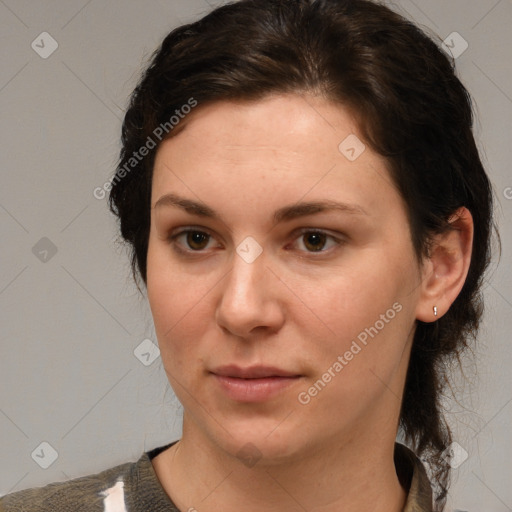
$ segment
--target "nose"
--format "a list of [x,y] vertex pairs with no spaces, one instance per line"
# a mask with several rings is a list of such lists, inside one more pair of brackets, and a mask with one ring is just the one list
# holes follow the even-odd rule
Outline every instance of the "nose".
[[232,269],[223,280],[222,294],[216,312],[216,321],[221,328],[238,337],[248,339],[258,334],[277,332],[281,327],[285,318],[282,299],[283,290],[278,278],[268,267],[263,253],[255,261],[248,263],[237,254],[235,254]]

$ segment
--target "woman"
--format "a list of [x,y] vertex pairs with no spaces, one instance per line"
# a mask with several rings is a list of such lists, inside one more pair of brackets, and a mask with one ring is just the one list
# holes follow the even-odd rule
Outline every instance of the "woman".
[[[111,210],[119,217],[122,236],[131,245],[134,275],[147,290],[163,362],[168,378],[184,409],[182,439],[144,454],[140,459],[91,476],[9,495],[0,500],[2,510],[208,511],[260,510],[409,512],[443,510],[449,482],[451,436],[438,402],[447,378],[447,363],[458,356],[476,331],[481,314],[480,285],[488,260],[493,195],[473,139],[471,101],[446,55],[414,25],[383,6],[368,0],[245,0],[218,8],[198,22],[175,29],[167,36],[133,94],[124,120],[121,157],[110,195]],[[395,441],[400,433],[410,448]]]

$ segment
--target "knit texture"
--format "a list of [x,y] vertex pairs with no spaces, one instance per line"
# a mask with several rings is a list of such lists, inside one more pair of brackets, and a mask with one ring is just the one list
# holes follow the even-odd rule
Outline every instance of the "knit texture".
[[[180,512],[167,495],[159,481],[151,463],[151,459],[175,443],[171,443],[144,453],[138,461],[121,464],[93,475],[89,475],[64,482],[52,483],[42,487],[28,489],[9,494],[0,499],[0,512]],[[409,489],[407,502],[403,512],[432,512],[432,492],[429,480],[422,463],[415,454],[403,445],[395,443],[395,463],[401,484]]]

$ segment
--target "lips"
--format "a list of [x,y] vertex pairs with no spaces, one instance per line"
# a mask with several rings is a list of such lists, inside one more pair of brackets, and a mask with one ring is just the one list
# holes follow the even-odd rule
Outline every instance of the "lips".
[[272,377],[297,377],[299,374],[274,367],[261,365],[244,368],[239,367],[235,365],[228,365],[217,368],[211,372],[217,375],[242,379],[258,379]]
[[233,401],[246,403],[263,402],[278,395],[286,390],[287,388],[300,380],[302,376],[293,372],[270,366],[255,366],[243,368],[235,365],[230,365],[217,368],[210,372],[222,393]]

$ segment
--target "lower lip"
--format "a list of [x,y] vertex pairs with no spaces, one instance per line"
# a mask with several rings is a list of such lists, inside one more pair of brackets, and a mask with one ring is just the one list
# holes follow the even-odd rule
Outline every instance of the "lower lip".
[[267,400],[281,392],[291,385],[299,380],[301,376],[291,377],[272,377],[249,379],[236,378],[212,374],[226,395],[233,400],[241,402],[261,402]]

